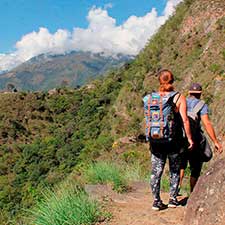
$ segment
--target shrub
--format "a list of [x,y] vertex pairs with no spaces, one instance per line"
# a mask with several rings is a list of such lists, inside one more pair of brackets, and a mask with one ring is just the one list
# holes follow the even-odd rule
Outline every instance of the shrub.
[[122,158],[128,163],[129,162],[133,163],[133,162],[137,161],[138,157],[139,157],[139,153],[137,151],[133,150],[129,151],[127,151],[122,154]]
[[217,64],[212,64],[209,68],[210,71],[214,73],[217,73],[221,68],[221,66]]

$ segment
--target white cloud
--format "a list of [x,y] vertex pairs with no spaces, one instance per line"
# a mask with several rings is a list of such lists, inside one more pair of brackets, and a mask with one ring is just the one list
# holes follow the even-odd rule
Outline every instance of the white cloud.
[[176,5],[180,3],[180,2],[184,0],[168,0],[166,6],[164,10],[164,15],[167,19],[175,10]]
[[0,54],[0,70],[10,69],[23,62],[33,57],[43,53],[61,54],[73,50],[91,51],[95,53],[100,52],[104,52],[105,54],[112,55],[119,53],[135,55],[143,48],[148,40],[167,19],[174,11],[176,5],[183,0],[168,0],[162,16],[159,16],[154,8],[148,13],[142,17],[130,16],[122,25],[116,26],[116,20],[108,15],[108,8],[112,7],[111,3],[104,6],[104,9],[95,7],[95,6],[90,9],[87,18],[89,24],[86,29],[80,28],[74,28],[72,32],[61,29],[52,34],[49,32],[47,28],[41,27],[38,32],[33,32],[25,35],[15,44],[16,51],[10,54]]
[[38,55],[42,53],[46,53],[50,52],[58,54],[63,53],[71,48],[70,47],[70,41],[71,37],[69,32],[65,30],[59,29],[56,33],[52,34],[48,31],[48,29],[40,27],[39,32],[33,32],[22,37],[22,39],[16,43],[17,52],[21,59],[23,60],[27,60],[32,57]]
[[0,54],[0,71],[4,71],[14,67],[22,62],[18,57],[16,53],[13,53],[9,54]]

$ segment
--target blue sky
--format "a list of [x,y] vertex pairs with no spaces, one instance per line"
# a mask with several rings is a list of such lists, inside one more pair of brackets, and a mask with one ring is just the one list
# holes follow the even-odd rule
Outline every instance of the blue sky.
[[137,55],[146,44],[151,37],[158,29],[173,13],[177,4],[183,0],[0,0],[0,7],[1,11],[0,16],[0,71],[9,70],[35,56],[42,54],[63,54],[72,51],[87,51],[95,53],[103,53],[107,55],[116,56],[118,53],[128,55]]
[[86,17],[91,7],[95,6],[104,8],[107,4],[111,4],[113,8],[108,8],[109,15],[116,19],[118,25],[124,22],[130,15],[143,16],[154,7],[158,10],[159,14],[161,14],[166,4],[167,0],[93,0],[0,0],[0,7],[1,11],[0,16],[0,25],[1,29],[0,40],[0,53],[12,51],[15,44],[22,36],[33,31],[38,31],[39,27],[46,27],[50,32],[54,32],[60,28],[67,29],[72,31],[73,27],[80,27],[84,28],[88,26],[88,23]]

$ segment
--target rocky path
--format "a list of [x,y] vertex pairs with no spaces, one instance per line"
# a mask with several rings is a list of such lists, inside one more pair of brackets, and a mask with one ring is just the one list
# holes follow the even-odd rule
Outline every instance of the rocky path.
[[[151,209],[152,203],[152,197],[147,183],[137,182],[133,184],[131,191],[124,194],[118,194],[112,191],[109,186],[101,185],[91,185],[86,187],[87,192],[92,195],[103,201],[107,209],[112,215],[110,221],[100,223],[100,225],[182,225],[184,216],[185,206],[180,206],[174,209],[169,208],[161,211],[154,211]],[[169,202],[168,201],[168,193],[162,193],[162,198],[165,203]],[[186,198],[182,196],[178,200],[184,205]]]

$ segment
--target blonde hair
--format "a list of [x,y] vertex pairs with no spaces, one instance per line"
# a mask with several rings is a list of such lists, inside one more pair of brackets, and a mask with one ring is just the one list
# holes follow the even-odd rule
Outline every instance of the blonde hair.
[[159,91],[163,92],[168,91],[172,91],[174,90],[174,86],[173,85],[174,79],[173,75],[171,71],[166,69],[165,69],[158,71],[158,77],[160,85],[159,90]]

